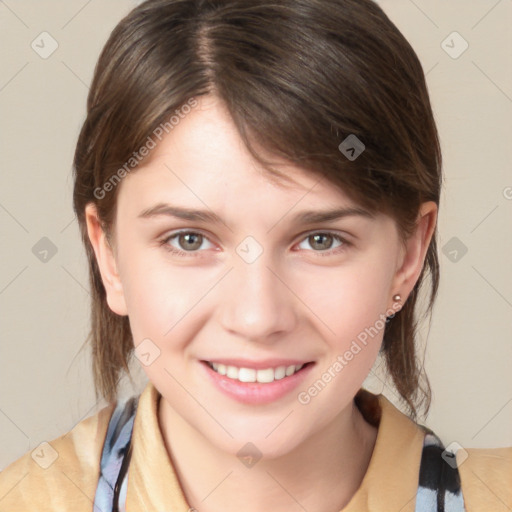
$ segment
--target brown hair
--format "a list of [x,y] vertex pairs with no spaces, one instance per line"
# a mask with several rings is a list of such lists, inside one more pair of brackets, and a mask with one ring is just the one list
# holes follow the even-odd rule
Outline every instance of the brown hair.
[[[112,31],[97,64],[87,102],[87,115],[77,143],[74,161],[74,206],[88,258],[92,301],[90,342],[92,346],[96,393],[112,403],[116,398],[118,380],[127,369],[134,346],[127,317],[120,317],[109,309],[99,270],[87,233],[84,208],[90,201],[96,204],[104,230],[110,234],[115,218],[117,187],[106,193],[104,186],[139,149],[172,114],[192,98],[214,93],[224,102],[248,150],[271,174],[279,175],[257,148],[327,179],[355,201],[373,212],[385,212],[395,219],[403,242],[411,234],[422,202],[433,201],[439,206],[441,183],[441,150],[421,64],[408,42],[375,2],[362,0],[148,0],[129,13]],[[413,420],[421,403],[428,413],[431,397],[430,385],[416,354],[416,337],[419,320],[415,311],[419,290],[430,271],[430,293],[426,311],[431,313],[438,286],[439,274],[435,230],[419,280],[402,309],[386,324],[381,351],[394,385]],[[366,149],[354,160],[348,159],[337,147],[351,133],[364,143]]]

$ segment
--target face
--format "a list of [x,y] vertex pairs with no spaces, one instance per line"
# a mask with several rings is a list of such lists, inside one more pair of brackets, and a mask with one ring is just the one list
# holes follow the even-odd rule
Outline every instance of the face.
[[[248,153],[222,104],[211,97],[205,97],[155,148],[147,164],[124,178],[119,189],[115,230],[115,257],[97,250],[110,307],[119,314],[128,314],[137,353],[148,377],[163,396],[165,407],[221,450],[235,454],[245,442],[252,441],[261,452],[274,456],[286,453],[342,417],[372,367],[381,345],[385,318],[394,312],[392,296],[399,292],[405,300],[417,277],[424,256],[420,244],[412,245],[410,258],[400,244],[394,220],[384,215],[368,216],[329,182],[283,162],[275,166],[292,180],[272,181]],[[331,221],[300,218],[305,211],[321,213],[329,210],[346,210],[350,213]],[[184,210],[201,210],[205,214],[192,219]],[[220,365],[213,370],[208,362]]]

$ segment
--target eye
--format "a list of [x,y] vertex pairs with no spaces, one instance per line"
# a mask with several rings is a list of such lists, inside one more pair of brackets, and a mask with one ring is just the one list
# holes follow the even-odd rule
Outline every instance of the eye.
[[[315,252],[319,253],[319,255],[324,256],[338,253],[345,249],[345,247],[351,244],[338,234],[331,232],[314,232],[316,233],[311,233],[300,243],[308,242]],[[339,241],[338,245],[333,247],[333,241]]]
[[[169,235],[159,242],[165,249],[172,253],[187,256],[197,256],[193,253],[200,252],[199,250],[205,241],[211,244],[207,238],[202,233],[191,231],[182,231]],[[173,241],[177,246],[172,244]]]
[[[171,234],[162,239],[159,243],[169,252],[181,256],[200,256],[201,248],[206,241],[211,247],[203,247],[203,249],[213,248],[213,245],[206,236],[199,232],[191,231],[180,231]],[[319,256],[327,256],[339,253],[352,244],[339,235],[333,232],[315,232],[310,234],[299,244],[299,248],[304,249],[300,245],[306,242],[310,245]],[[337,241],[339,245],[332,245]]]

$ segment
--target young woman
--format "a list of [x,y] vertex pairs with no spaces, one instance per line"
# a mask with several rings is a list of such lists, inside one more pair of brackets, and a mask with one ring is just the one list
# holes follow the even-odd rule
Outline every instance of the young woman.
[[[370,0],[149,0],[132,11],[113,31],[99,59],[88,100],[87,116],[76,147],[74,205],[88,257],[92,295],[92,345],[97,392],[111,404],[60,438],[11,464],[0,476],[0,511],[29,510],[226,511],[417,511],[510,510],[511,497],[512,449],[447,449],[433,431],[416,422],[418,407],[429,408],[431,390],[417,362],[415,331],[419,316],[417,300],[421,286],[427,286],[430,312],[437,292],[439,273],[436,245],[436,226],[442,178],[440,148],[422,68],[412,48],[379,7]],[[380,352],[408,414],[402,413],[382,395],[375,395],[361,387]],[[134,355],[150,379],[143,393],[126,401],[117,400],[117,384]]]

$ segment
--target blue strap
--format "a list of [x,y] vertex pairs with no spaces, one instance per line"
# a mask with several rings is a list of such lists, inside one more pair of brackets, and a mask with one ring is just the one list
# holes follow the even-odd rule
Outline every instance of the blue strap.
[[[443,444],[437,435],[425,426],[421,426],[426,432],[424,441],[420,466],[418,492],[417,492],[415,512],[466,512],[461,487],[460,476],[452,452],[446,452]],[[445,458],[442,457],[445,452]]]
[[123,512],[125,508],[127,476],[129,461],[131,437],[139,396],[129,398],[126,402],[118,403],[111,417],[103,447],[100,465],[100,474],[94,500],[93,512]]

